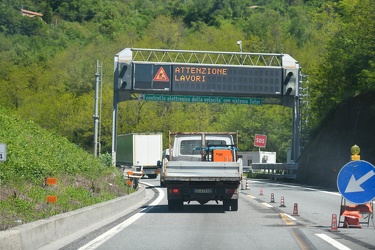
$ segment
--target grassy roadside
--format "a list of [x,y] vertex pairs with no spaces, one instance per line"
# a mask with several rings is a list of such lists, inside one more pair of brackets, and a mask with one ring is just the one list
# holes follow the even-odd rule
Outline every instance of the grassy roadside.
[[[0,143],[5,143],[7,147],[6,162],[0,162],[0,230],[5,230],[14,226],[34,221],[58,214],[70,211],[125,195],[130,192],[123,179],[121,171],[114,167],[109,167],[110,155],[104,155],[100,158],[96,158],[76,146],[60,136],[47,131],[30,121],[24,121],[16,117],[0,106]],[[57,186],[45,186],[46,177],[57,177]],[[57,203],[46,203],[46,195],[57,195]]]

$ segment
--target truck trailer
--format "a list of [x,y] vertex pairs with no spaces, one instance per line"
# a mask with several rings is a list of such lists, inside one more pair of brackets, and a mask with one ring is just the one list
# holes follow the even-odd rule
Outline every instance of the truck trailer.
[[[170,143],[169,156],[162,159],[162,181],[167,188],[168,208],[170,211],[179,210],[183,210],[184,202],[197,201],[202,205],[212,200],[222,203],[224,211],[238,211],[238,200],[240,183],[242,179],[242,159],[237,156],[237,133],[225,132],[170,132]],[[236,143],[234,140],[233,136],[236,136]],[[174,142],[171,144],[172,136]]]
[[144,174],[148,176],[148,178],[155,179],[160,172],[160,166],[157,164],[161,157],[162,153],[162,133],[132,133],[130,134],[118,135],[117,140],[116,165],[123,168],[135,168],[138,170],[143,170]]
[[258,151],[243,151],[238,153],[243,156],[243,162],[245,166],[251,166],[253,162],[254,163],[276,163],[276,152]]

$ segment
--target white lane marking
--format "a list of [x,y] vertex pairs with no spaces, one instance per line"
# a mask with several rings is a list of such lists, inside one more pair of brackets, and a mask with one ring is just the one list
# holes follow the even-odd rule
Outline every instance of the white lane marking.
[[77,250],[90,250],[95,249],[101,245],[106,241],[125,228],[129,226],[143,216],[149,210],[154,206],[160,203],[164,197],[164,192],[161,188],[156,188],[159,192],[159,197],[153,202],[145,208],[125,221],[114,227],[88,243]]
[[[299,188],[307,190],[320,192],[322,193],[334,195],[342,197],[341,193],[337,192],[325,191],[313,188],[310,188],[301,186],[293,185],[289,185],[274,183],[267,183],[269,184],[278,186],[291,187]],[[267,182],[257,181],[252,181],[250,182],[261,183],[265,183]],[[374,206],[375,205],[375,201],[373,201]]]
[[336,248],[340,250],[351,250],[351,249],[342,244],[335,240],[325,234],[315,234],[319,237]]
[[288,187],[297,188],[313,191],[317,191],[323,193],[330,194],[338,196],[340,196],[342,195],[338,192],[325,191],[313,188],[303,187],[304,186],[291,185],[287,185],[279,183],[271,183],[259,181],[250,181],[252,182],[259,183],[263,183],[278,186]]

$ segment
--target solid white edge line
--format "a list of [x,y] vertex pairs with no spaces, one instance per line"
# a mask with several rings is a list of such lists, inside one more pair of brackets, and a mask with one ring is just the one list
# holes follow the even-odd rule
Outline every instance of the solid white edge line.
[[159,192],[159,197],[153,202],[139,212],[123,222],[107,231],[93,240],[78,249],[79,250],[90,250],[95,249],[101,245],[106,241],[125,228],[129,226],[140,218],[149,211],[151,207],[156,205],[159,204],[164,197],[164,192],[161,188],[156,188]]
[[351,249],[342,244],[335,240],[325,234],[315,234],[319,237],[336,248],[340,250],[351,250]]
[[[317,191],[322,193],[333,194],[331,195],[341,196],[341,194],[339,192],[325,191],[313,188],[306,187],[294,185],[287,185],[280,183],[271,183],[272,185],[279,186],[291,187],[295,188],[299,188],[307,190]],[[262,183],[261,181],[253,181],[256,182]]]

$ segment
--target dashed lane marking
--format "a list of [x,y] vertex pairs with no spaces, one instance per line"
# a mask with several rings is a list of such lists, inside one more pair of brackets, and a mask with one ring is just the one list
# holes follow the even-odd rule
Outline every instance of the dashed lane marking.
[[273,206],[267,203],[260,203],[267,207],[272,208]]
[[280,213],[280,215],[283,220],[286,224],[287,225],[291,226],[292,225],[296,225],[296,219],[285,213]]
[[[283,220],[286,224],[287,225],[296,225],[296,223],[297,219],[285,213],[280,213],[280,215]],[[273,208],[273,206],[265,202],[261,202],[261,204],[269,208]],[[256,197],[248,194],[247,197],[251,198],[252,199],[257,199]]]
[[317,234],[315,235],[319,237],[336,248],[340,250],[352,250],[339,242],[333,239],[325,234]]

